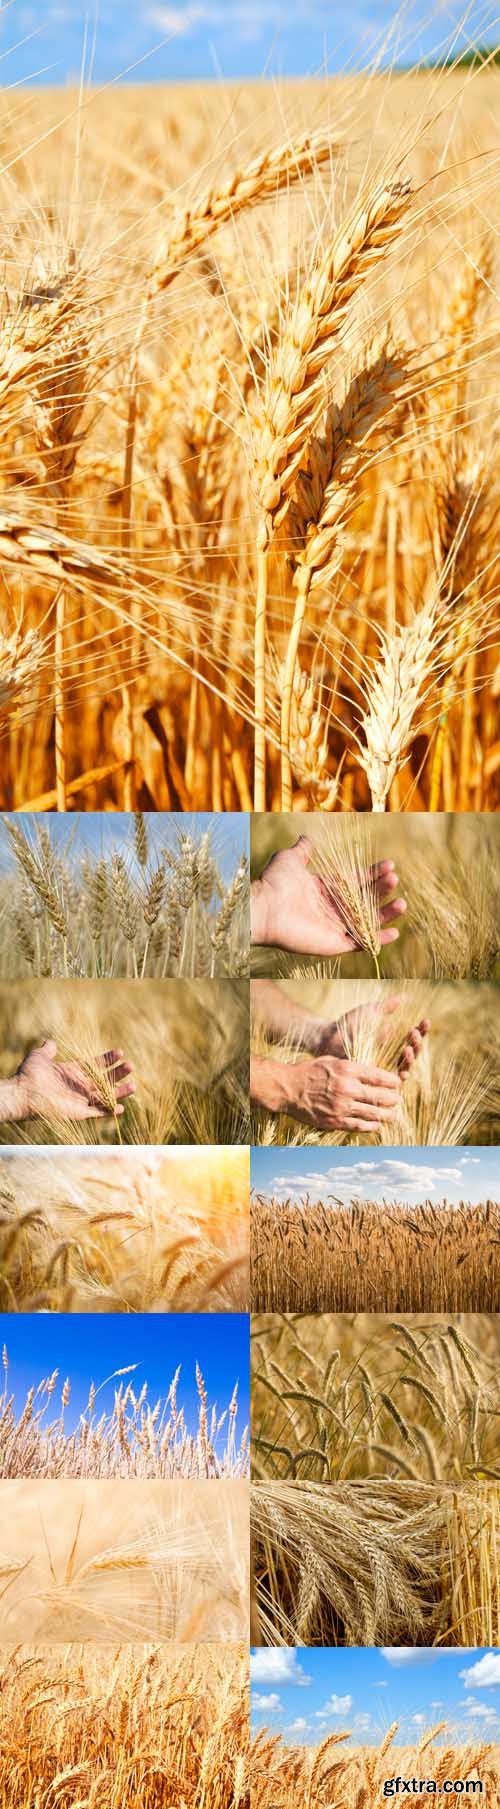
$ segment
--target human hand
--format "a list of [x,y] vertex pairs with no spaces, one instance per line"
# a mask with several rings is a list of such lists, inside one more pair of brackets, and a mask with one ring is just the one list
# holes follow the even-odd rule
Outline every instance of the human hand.
[[[293,848],[280,851],[272,857],[260,878],[251,885],[251,938],[253,943],[272,945],[293,952],[325,958],[355,952],[361,945],[346,928],[344,914],[335,898],[334,886],[307,869],[315,848],[307,836],[301,836]],[[399,930],[391,921],[406,911],[405,899],[392,897],[398,883],[394,861],[385,860],[375,864],[371,870],[375,884],[379,908],[380,946],[390,943],[398,938]]]
[[[100,1091],[98,1076],[93,1078],[75,1061],[56,1063],[57,1046],[55,1041],[49,1039],[27,1056],[22,1063],[15,1078],[19,1117],[40,1117],[79,1120],[122,1115],[124,1110],[123,1100],[135,1092],[132,1065],[124,1059],[122,1050],[111,1050],[103,1054],[98,1065],[103,1067],[103,1092]],[[105,1089],[112,1092],[117,1103],[115,1108],[105,1102]]]
[[[341,1019],[331,1023],[326,1023],[318,1030],[315,1040],[315,1052],[319,1055],[333,1055],[347,1060],[346,1051],[351,1043],[354,1047],[358,1026],[366,1015],[378,1014],[382,1017],[395,1013],[401,1005],[401,995],[392,995],[386,1000],[370,1002],[354,1008],[346,1013]],[[430,1028],[430,1019],[422,1018],[417,1025],[411,1028],[404,1036],[397,1064],[397,1071],[401,1079],[405,1081],[417,1058]]]
[[401,1092],[401,1081],[397,1074],[369,1064],[358,1064],[330,1056],[305,1062],[289,1063],[253,1058],[251,1065],[251,1088],[253,1103],[269,1111],[274,1115],[285,1114],[309,1126],[322,1131],[372,1132],[381,1124],[393,1119],[397,1113]]

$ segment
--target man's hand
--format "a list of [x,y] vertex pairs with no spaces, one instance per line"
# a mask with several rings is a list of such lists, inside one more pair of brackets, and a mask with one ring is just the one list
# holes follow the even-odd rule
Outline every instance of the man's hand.
[[16,1090],[16,1118],[36,1117],[79,1120],[123,1115],[124,1107],[120,1102],[135,1092],[132,1065],[124,1059],[122,1050],[108,1050],[100,1059],[103,1070],[103,1082],[108,1091],[110,1086],[117,1102],[115,1111],[105,1102],[97,1081],[91,1078],[77,1062],[56,1062],[57,1047],[55,1041],[47,1040],[24,1059],[11,1085]]
[[[335,900],[335,891],[321,877],[307,870],[314,848],[307,836],[301,836],[293,848],[279,852],[271,858],[260,879],[254,882],[251,889],[251,943],[271,945],[292,952],[326,958],[354,952],[361,946],[346,928],[343,914]],[[406,907],[404,898],[393,898],[398,882],[393,860],[383,860],[371,869],[378,899],[381,946],[395,941],[400,933],[396,926],[390,927],[393,919],[404,914]]]
[[306,1125],[322,1131],[335,1130],[342,1132],[372,1132],[380,1125],[396,1117],[401,1095],[401,1081],[398,1074],[370,1065],[356,1064],[330,1056],[305,1062],[284,1064],[273,1060],[253,1058],[251,1065],[251,1089],[253,1102],[276,1115],[283,1113]]
[[[392,995],[387,1001],[368,1003],[355,1008],[344,1014],[343,1019],[321,1025],[318,1019],[318,1027],[314,1040],[314,1054],[319,1055],[333,1055],[341,1059],[346,1059],[346,1044],[354,1043],[358,1023],[368,1014],[391,1015],[401,1006],[401,998],[397,995]],[[430,1029],[430,1019],[424,1018],[404,1035],[397,1066],[400,1077],[405,1080],[419,1055],[424,1040]],[[342,1035],[342,1025],[346,1026],[346,1036]]]

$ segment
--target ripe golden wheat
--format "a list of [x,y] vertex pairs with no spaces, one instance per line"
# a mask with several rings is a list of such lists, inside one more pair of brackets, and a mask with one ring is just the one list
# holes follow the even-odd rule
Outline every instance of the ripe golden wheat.
[[500,1573],[499,1568],[500,1484],[481,1482],[453,1485],[407,1480],[367,1481],[331,1484],[305,1481],[256,1482],[251,1489],[255,1610],[254,1643],[265,1645],[354,1646],[395,1645],[498,1646],[500,1639]]
[[5,1384],[0,1399],[0,1479],[84,1477],[157,1478],[246,1476],[248,1465],[248,1428],[237,1437],[238,1387],[236,1383],[227,1407],[210,1405],[200,1364],[194,1364],[199,1413],[195,1432],[189,1430],[178,1394],[180,1367],[176,1371],[165,1396],[148,1400],[148,1383],[136,1378],[137,1363],[117,1370],[108,1380],[128,1376],[126,1384],[119,1380],[112,1412],[95,1406],[102,1384],[90,1383],[87,1401],[74,1428],[68,1429],[66,1414],[71,1402],[71,1380],[67,1376],[61,1388],[57,1369],[29,1388],[21,1412],[16,1410],[14,1393],[10,1393],[10,1371],[7,1345],[1,1350]]
[[500,1309],[500,1202],[491,1200],[480,1204],[427,1200],[417,1203],[353,1199],[347,1204],[335,1195],[335,1179],[332,1175],[330,1192],[321,1200],[287,1198],[254,1192],[251,1201],[251,1299],[253,1311],[368,1313],[454,1312],[497,1313]]
[[24,97],[11,93],[3,130],[5,176],[0,364],[0,405],[3,415],[0,528],[0,693],[3,808],[173,809],[496,810],[500,768],[498,649],[497,266],[499,145],[494,70],[398,76],[387,72],[279,87],[280,132],[273,87],[246,85],[226,101],[216,88],[192,94],[188,111],[182,90],[92,91],[82,100],[31,93],[28,132]]
[[[459,1741],[442,1721],[425,1731],[416,1745],[398,1744],[398,1724],[393,1722],[378,1744],[358,1746],[347,1731],[332,1732],[318,1745],[293,1747],[265,1727],[252,1738],[250,1753],[250,1782],[252,1809],[293,1809],[298,1800],[307,1805],[307,1809],[325,1809],[333,1802],[336,1809],[368,1809],[372,1803],[383,1801],[383,1784],[392,1779],[434,1779],[439,1789],[444,1782],[480,1780],[492,1809],[500,1809],[500,1748],[486,1740]],[[450,1791],[450,1802],[456,1794]]]
[[2,1312],[107,1313],[235,1312],[249,1309],[248,1151],[241,1149],[207,1148],[161,1151],[134,1149],[61,1149],[55,1154],[33,1150],[0,1155],[0,1305]]
[[68,1642],[62,1655],[54,1645],[18,1646],[4,1651],[0,1668],[0,1809],[26,1809],[26,1804],[52,1801],[63,1809],[146,1809],[168,1809],[172,1802],[193,1809],[249,1809],[248,1772],[248,1656],[243,1646],[204,1643],[200,1650],[130,1643],[112,1648],[96,1643],[81,1645]]
[[[51,816],[40,827],[36,818],[4,819],[2,838],[7,858],[4,881],[0,888],[0,974],[3,978],[48,977],[104,978],[241,977],[248,973],[249,949],[247,856],[243,848],[231,849],[231,838],[213,828],[203,829],[196,819],[148,818],[137,812],[135,819],[125,818],[123,844],[107,843],[106,828],[112,822],[105,816],[96,821],[96,853],[78,848],[78,831],[73,830],[64,847],[57,849],[51,831]],[[231,859],[232,872],[227,884],[220,873],[219,849]]]
[[321,1482],[378,1477],[447,1481],[489,1477],[500,1481],[500,1382],[500,1334],[496,1315],[412,1316],[391,1321],[381,1315],[320,1315],[313,1318],[295,1313],[287,1318],[280,1314],[252,1317],[251,1470],[255,1479],[299,1478]]

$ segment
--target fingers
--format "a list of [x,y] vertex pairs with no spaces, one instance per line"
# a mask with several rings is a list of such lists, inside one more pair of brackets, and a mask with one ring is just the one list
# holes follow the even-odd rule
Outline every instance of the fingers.
[[398,1095],[400,1091],[400,1082],[397,1073],[371,1064],[355,1064],[355,1080],[361,1083],[363,1087],[371,1087]]
[[[118,1097],[123,1097],[136,1090],[135,1083],[133,1079],[133,1065],[123,1058],[123,1050],[112,1050],[106,1052],[101,1059],[108,1072]],[[132,1077],[131,1085],[126,1085],[130,1077]]]
[[391,922],[394,917],[404,915],[407,909],[406,901],[402,897],[393,900],[392,902],[384,904],[381,908],[379,920],[381,924]]
[[364,1105],[354,1109],[352,1115],[346,1115],[344,1122],[344,1128],[349,1131],[356,1131],[363,1130],[367,1132],[372,1132],[375,1126],[383,1122],[389,1122],[394,1119],[396,1115],[395,1111],[375,1111]]
[[430,1029],[430,1019],[424,1018],[411,1030],[403,1049],[398,1065],[400,1076],[406,1076],[414,1064],[421,1050],[424,1040]]
[[136,1091],[136,1085],[134,1080],[119,1082],[115,1089],[117,1099],[120,1100],[134,1095]]
[[43,1053],[51,1061],[55,1060],[57,1052],[57,1045],[55,1040],[49,1038],[44,1040],[39,1047],[38,1053]]

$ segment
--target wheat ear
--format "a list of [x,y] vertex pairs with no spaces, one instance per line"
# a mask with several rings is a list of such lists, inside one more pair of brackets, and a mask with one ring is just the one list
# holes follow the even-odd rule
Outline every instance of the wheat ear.
[[327,412],[323,435],[312,439],[309,451],[307,472],[299,471],[289,512],[288,527],[292,545],[290,556],[297,596],[284,667],[281,713],[282,810],[292,809],[292,775],[290,757],[290,729],[293,687],[298,652],[308,596],[311,588],[330,579],[339,565],[339,529],[353,503],[371,439],[389,412],[393,429],[395,409],[406,407],[406,394],[400,395],[405,358],[403,354],[392,353],[384,346],[371,354],[363,370],[354,377],[342,407],[332,404]]
[[[303,288],[296,300],[275,353],[270,362],[265,382],[256,464],[259,517],[257,540],[258,562],[258,590],[255,625],[255,707],[256,729],[255,770],[255,808],[265,809],[265,639],[268,551],[278,526],[283,522],[290,504],[290,493],[306,447],[319,422],[325,400],[325,368],[338,343],[359,284],[370,274],[391,244],[408,206],[410,191],[408,184],[398,182],[381,186],[368,197],[359,198],[354,209],[325,250],[321,242]],[[296,628],[292,630],[293,642],[299,643]]]

